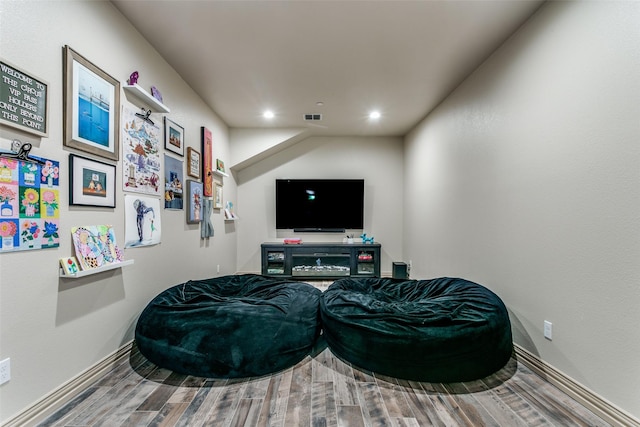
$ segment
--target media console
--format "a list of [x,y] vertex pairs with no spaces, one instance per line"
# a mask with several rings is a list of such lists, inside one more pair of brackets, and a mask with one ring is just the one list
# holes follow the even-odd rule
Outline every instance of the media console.
[[311,279],[338,279],[344,277],[380,277],[380,244],[348,244],[323,242],[325,243],[305,243],[297,244],[265,243],[261,244],[262,275],[290,278]]

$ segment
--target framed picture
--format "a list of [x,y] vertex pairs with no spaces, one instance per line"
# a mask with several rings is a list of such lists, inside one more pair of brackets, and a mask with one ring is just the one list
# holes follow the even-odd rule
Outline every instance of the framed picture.
[[70,173],[70,190],[69,201],[70,205],[79,205],[115,208],[115,178],[116,166],[82,157],[71,154],[69,155]]
[[203,195],[203,183],[192,180],[187,180],[187,193],[189,200],[188,204],[187,219],[187,223],[192,224],[200,223],[202,219],[201,220],[201,215]]
[[184,128],[183,128],[171,120],[165,117],[164,122],[165,150],[166,149],[181,156],[184,156],[184,146],[185,142],[184,135]]
[[220,183],[216,182],[215,185],[214,197],[213,202],[213,208],[216,209],[221,209],[223,206],[223,195],[222,191],[223,187]]
[[164,208],[167,209],[183,210],[183,161],[165,154],[164,159],[165,168],[164,169],[165,184],[164,201]]
[[45,81],[12,65],[4,60],[0,60],[0,123],[43,137],[49,137],[48,115],[49,105],[49,84]]
[[65,45],[63,53],[64,58],[63,63],[64,84],[63,93],[64,112],[63,141],[65,146],[73,148],[113,160],[119,160],[120,82],[115,79],[69,47]]
[[203,157],[202,174],[204,196],[209,197],[213,196],[213,175],[212,170],[213,166],[212,159],[212,132],[205,127],[202,127],[202,153]]
[[227,173],[225,171],[225,167],[224,162],[220,159],[216,159],[216,170],[223,173]]
[[199,179],[201,178],[200,172],[202,167],[200,166],[201,160],[200,152],[195,150],[188,146],[187,153],[188,160],[187,163],[187,174],[192,177]]

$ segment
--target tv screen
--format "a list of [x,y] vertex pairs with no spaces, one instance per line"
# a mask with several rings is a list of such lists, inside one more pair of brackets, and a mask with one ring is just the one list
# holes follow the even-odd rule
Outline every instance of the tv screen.
[[276,229],[293,229],[297,231],[342,232],[346,229],[363,229],[364,193],[364,179],[277,179],[276,184]]

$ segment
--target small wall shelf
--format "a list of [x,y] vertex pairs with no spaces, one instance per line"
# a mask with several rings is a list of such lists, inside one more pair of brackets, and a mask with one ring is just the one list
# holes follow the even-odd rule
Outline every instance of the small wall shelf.
[[221,171],[215,170],[213,170],[213,173],[219,176],[227,177],[230,176],[226,173]]
[[137,99],[141,101],[146,105],[151,108],[152,112],[169,113],[170,109],[137,84],[132,85],[124,84],[123,83],[123,87],[126,93],[130,94]]
[[65,274],[61,267],[59,270],[59,276],[62,278],[75,279],[95,274],[102,272],[112,270],[134,264],[134,260],[127,260],[117,263],[115,263],[87,270],[82,270],[77,273],[73,274]]

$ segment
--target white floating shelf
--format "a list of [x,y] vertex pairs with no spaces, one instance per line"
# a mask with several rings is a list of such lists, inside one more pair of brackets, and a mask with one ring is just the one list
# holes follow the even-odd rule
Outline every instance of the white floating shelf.
[[170,109],[137,84],[132,85],[124,84],[123,87],[125,91],[144,103],[151,108],[152,113],[158,112],[163,113],[169,113]]
[[62,278],[75,279],[95,274],[102,272],[112,270],[134,264],[134,260],[127,260],[121,262],[109,264],[107,265],[91,269],[78,271],[78,273],[72,274],[65,274],[62,268],[59,269],[59,276]]
[[215,170],[213,170],[213,173],[220,176],[226,177],[230,176],[226,173],[221,171]]

